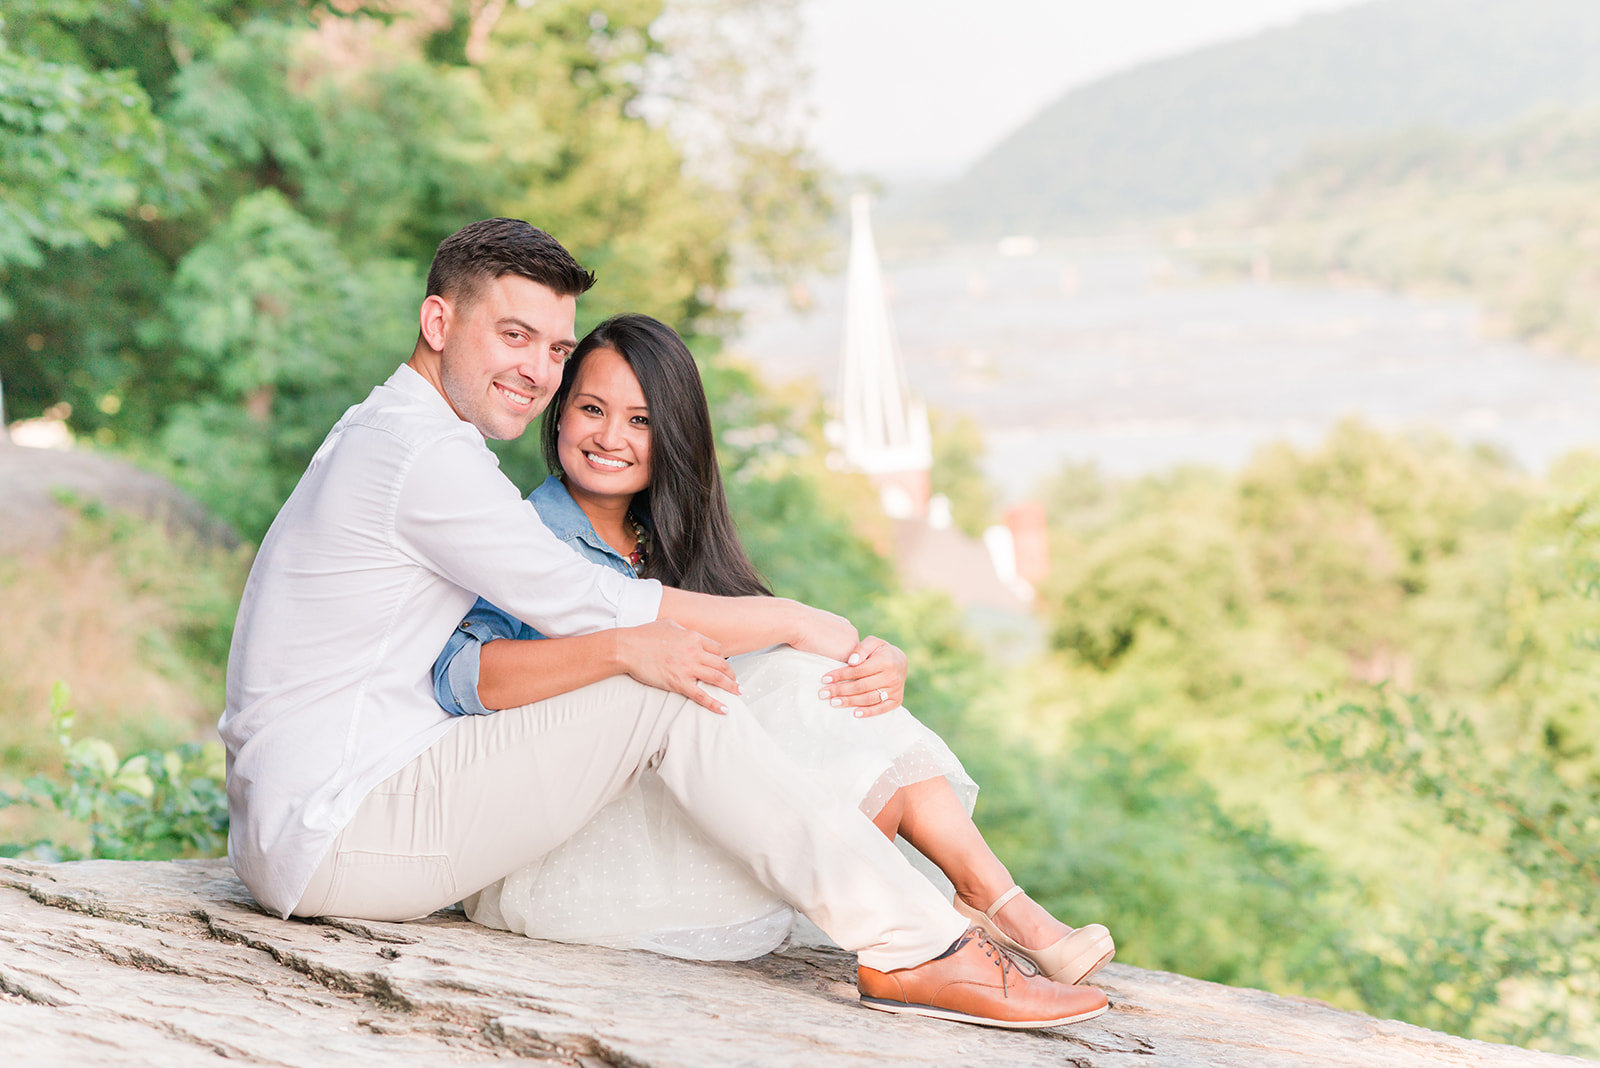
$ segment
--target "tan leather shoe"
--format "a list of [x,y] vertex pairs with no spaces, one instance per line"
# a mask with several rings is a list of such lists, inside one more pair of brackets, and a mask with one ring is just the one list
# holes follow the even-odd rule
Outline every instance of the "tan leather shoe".
[[858,988],[862,1004],[882,1011],[919,1015],[960,1022],[1015,1029],[1048,1027],[1090,1019],[1104,1013],[1109,1005],[1104,994],[1096,988],[1064,985],[1044,979],[1010,957],[976,926],[968,928],[951,953],[913,967],[883,972],[864,966],[858,967]]
[[1003,933],[994,918],[1004,906],[1023,891],[1017,886],[1013,886],[993,903],[987,911],[981,911],[968,905],[957,896],[953,903],[957,911],[981,928],[1002,947],[1031,961],[1046,978],[1069,985],[1082,983],[1114,957],[1114,943],[1107,928],[1097,923],[1074,929],[1051,945],[1040,949],[1032,949],[1021,945]]

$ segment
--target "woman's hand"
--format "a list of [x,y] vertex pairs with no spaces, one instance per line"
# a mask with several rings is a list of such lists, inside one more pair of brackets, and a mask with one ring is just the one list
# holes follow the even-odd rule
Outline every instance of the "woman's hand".
[[846,665],[822,676],[823,687],[818,696],[836,707],[852,707],[856,717],[875,716],[899,707],[903,701],[905,684],[908,672],[908,661],[904,652],[897,647],[875,636],[868,636],[846,657]]
[[659,620],[645,625],[618,630],[618,656],[627,674],[643,684],[680,694],[715,713],[726,714],[726,708],[701,686],[702,682],[733,694],[740,693],[737,678],[716,641],[669,620]]
[[795,615],[787,644],[797,649],[815,653],[837,660],[845,660],[858,647],[858,633],[855,627],[844,617],[794,601],[786,601]]

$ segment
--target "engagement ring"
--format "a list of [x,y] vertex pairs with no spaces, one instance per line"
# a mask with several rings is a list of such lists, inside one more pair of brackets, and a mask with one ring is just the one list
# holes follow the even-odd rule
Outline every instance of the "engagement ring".
[[878,689],[878,695],[880,703],[888,701],[889,693],[887,689]]

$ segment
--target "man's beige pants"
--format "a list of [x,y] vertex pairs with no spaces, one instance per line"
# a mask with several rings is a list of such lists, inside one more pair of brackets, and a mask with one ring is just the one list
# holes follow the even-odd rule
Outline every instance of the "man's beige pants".
[[554,849],[652,767],[688,814],[713,840],[750,866],[756,877],[869,967],[887,971],[923,963],[948,949],[967,923],[847,799],[817,797],[737,697],[717,693],[730,712],[717,716],[683,697],[619,676],[546,701],[488,715],[461,717],[449,734],[369,794],[323,860],[293,913],[300,916],[338,915],[380,920],[412,919],[458,901]]

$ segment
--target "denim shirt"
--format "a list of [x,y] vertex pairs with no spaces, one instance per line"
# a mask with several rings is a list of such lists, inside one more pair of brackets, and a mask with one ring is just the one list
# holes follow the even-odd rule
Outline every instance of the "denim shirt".
[[[546,636],[480,597],[453,633],[434,663],[432,675],[436,700],[445,711],[454,715],[489,714],[478,696],[481,645],[499,639],[538,640]],[[557,477],[551,475],[527,497],[548,529],[586,559],[612,568],[628,576],[635,577],[633,566],[598,535],[591,522]]]

